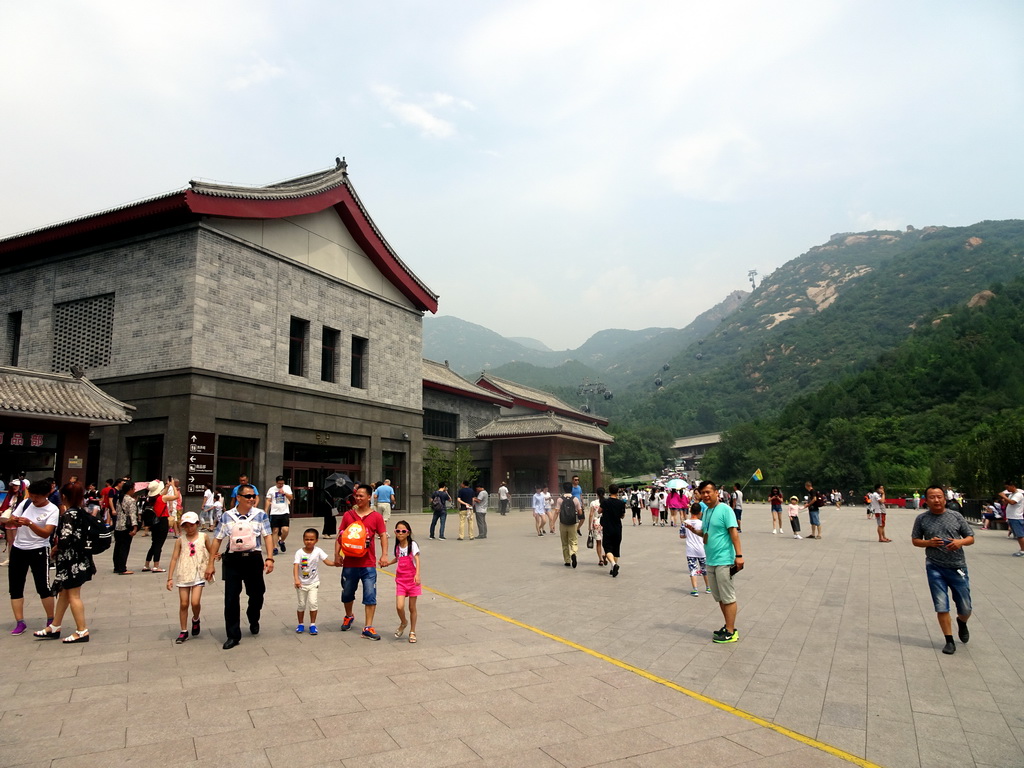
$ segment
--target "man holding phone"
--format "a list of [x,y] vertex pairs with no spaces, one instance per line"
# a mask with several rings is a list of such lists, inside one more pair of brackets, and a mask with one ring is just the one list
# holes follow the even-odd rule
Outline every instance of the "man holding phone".
[[946,508],[946,496],[941,486],[931,486],[926,490],[925,499],[928,510],[916,517],[912,531],[912,542],[916,547],[926,548],[926,572],[930,591],[939,624],[945,638],[944,654],[953,654],[956,650],[951,627],[949,597],[951,591],[957,610],[958,635],[961,642],[966,644],[970,636],[967,623],[972,611],[969,580],[963,547],[974,543],[973,530],[959,512]]
[[732,577],[744,567],[744,557],[739,551],[741,547],[736,516],[733,509],[727,504],[720,502],[716,485],[710,481],[704,481],[697,487],[703,506],[703,537],[705,545],[707,576],[713,598],[719,603],[726,624],[713,634],[713,643],[730,643],[738,641],[739,637],[735,624],[738,606]]

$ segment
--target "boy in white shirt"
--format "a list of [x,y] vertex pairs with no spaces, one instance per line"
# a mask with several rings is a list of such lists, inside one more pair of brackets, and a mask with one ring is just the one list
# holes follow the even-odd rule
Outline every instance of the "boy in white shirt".
[[315,528],[309,528],[303,532],[303,547],[295,553],[293,568],[293,577],[298,599],[296,633],[304,633],[304,614],[308,607],[310,618],[309,635],[318,635],[316,623],[318,611],[318,591],[319,585],[318,564],[322,562],[329,566],[341,565],[329,558],[326,552],[317,546],[319,535]]
[[708,583],[705,551],[702,530],[702,509],[699,504],[695,504],[690,507],[689,518],[684,520],[679,531],[680,538],[685,538],[686,546],[686,557],[691,579],[691,596],[699,596],[697,576],[703,576],[705,591],[711,592]]

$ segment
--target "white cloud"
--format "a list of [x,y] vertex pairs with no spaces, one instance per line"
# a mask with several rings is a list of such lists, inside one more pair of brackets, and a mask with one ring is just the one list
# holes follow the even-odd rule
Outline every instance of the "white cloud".
[[282,68],[272,64],[260,57],[255,57],[254,61],[239,74],[228,80],[227,87],[231,90],[238,91],[278,78],[285,72]]
[[760,173],[762,163],[759,143],[745,131],[735,126],[724,127],[696,132],[672,141],[656,163],[656,171],[667,177],[672,188],[686,197],[715,202],[731,201],[742,196],[747,182]]
[[436,112],[455,109],[469,111],[476,109],[470,101],[448,94],[436,92],[414,99],[406,98],[398,89],[382,84],[375,84],[371,88],[378,101],[388,112],[402,123],[418,129],[425,137],[447,139],[456,135],[456,125],[451,121],[439,116]]

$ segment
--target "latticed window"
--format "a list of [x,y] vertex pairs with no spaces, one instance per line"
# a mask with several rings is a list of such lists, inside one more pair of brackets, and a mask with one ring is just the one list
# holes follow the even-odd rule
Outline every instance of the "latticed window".
[[114,312],[114,294],[111,293],[54,305],[53,345],[52,370],[57,373],[66,373],[75,365],[86,370],[110,365]]
[[424,409],[424,416],[423,433],[427,436],[454,439],[458,438],[458,415],[453,413],[438,411],[430,409]]

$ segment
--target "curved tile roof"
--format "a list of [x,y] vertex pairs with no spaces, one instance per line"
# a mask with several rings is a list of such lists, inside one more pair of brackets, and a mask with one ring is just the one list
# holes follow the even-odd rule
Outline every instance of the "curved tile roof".
[[92,425],[125,424],[133,420],[129,412],[135,410],[134,406],[123,403],[108,395],[86,379],[68,375],[45,373],[10,367],[0,367],[0,415],[45,418],[66,421],[86,422]]
[[511,398],[478,386],[465,379],[444,364],[423,358],[422,363],[423,385],[427,388],[473,398],[505,407],[511,407],[513,403]]
[[500,416],[476,432],[476,439],[519,438],[537,436],[561,436],[607,444],[614,443],[614,438],[595,425],[583,423],[551,412],[545,414],[513,416]]
[[22,258],[34,249],[70,248],[95,245],[111,238],[199,220],[204,216],[261,219],[284,218],[334,209],[373,264],[421,311],[437,312],[438,296],[407,265],[387,241],[370,216],[351,183],[344,160],[338,157],[333,168],[262,186],[233,185],[210,181],[194,180],[184,189],[0,239],[0,258],[10,253]]
[[569,405],[551,393],[491,375],[485,372],[480,375],[477,382],[479,386],[508,395],[528,407],[543,411],[553,410],[571,418],[604,426],[608,424],[607,420],[592,414],[585,413]]

